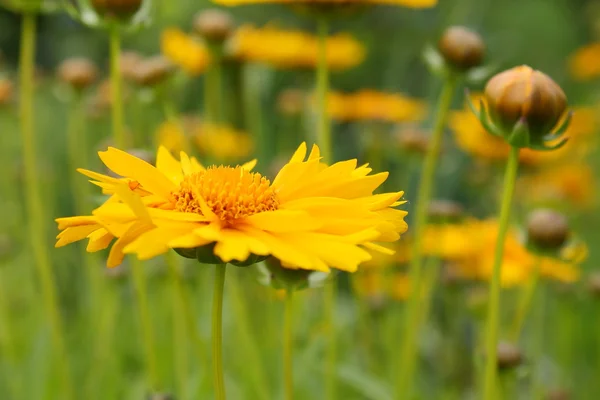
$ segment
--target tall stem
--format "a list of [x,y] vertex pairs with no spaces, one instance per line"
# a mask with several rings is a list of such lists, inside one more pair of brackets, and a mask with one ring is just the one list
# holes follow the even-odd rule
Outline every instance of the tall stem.
[[483,400],[493,400],[496,392],[497,364],[497,349],[499,322],[500,306],[501,272],[501,267],[504,251],[505,240],[509,225],[510,214],[516,179],[518,170],[519,148],[512,147],[509,156],[504,179],[502,200],[499,221],[499,227],[494,256],[493,272],[490,284],[490,291],[487,314],[485,344],[484,394]]
[[329,75],[327,59],[327,37],[329,28],[328,19],[324,16],[320,16],[318,22],[318,59],[316,83],[316,88],[318,104],[318,115],[317,142],[320,148],[321,154],[325,162],[332,162],[332,143],[330,121],[327,109],[327,100],[329,89]]
[[156,355],[154,351],[156,345],[153,326],[148,306],[148,298],[147,293],[146,278],[142,263],[136,258],[131,257],[130,260],[135,293],[137,302],[141,328],[141,334],[143,342],[146,361],[146,365],[149,382],[151,390],[155,391],[160,389],[160,384],[158,370],[158,364]]
[[23,13],[20,58],[20,116],[26,191],[26,204],[29,220],[29,235],[31,239],[35,264],[41,285],[43,301],[51,329],[52,341],[56,356],[58,370],[64,391],[62,398],[67,399],[73,398],[67,354],[65,344],[63,325],[57,295],[55,278],[47,246],[43,207],[39,190],[40,182],[36,165],[37,157],[34,128],[33,89],[36,30],[36,15],[32,13]]
[[121,41],[120,32],[118,27],[115,23],[109,30],[110,54],[110,83],[112,109],[112,132],[114,144],[117,148],[125,149],[127,142],[125,137],[124,126],[123,104],[122,91],[122,79],[120,65]]
[[215,45],[211,45],[212,51],[212,62],[205,76],[205,97],[204,101],[205,119],[212,124],[221,122],[222,117],[221,113],[222,103],[221,62],[221,45]]
[[287,290],[286,293],[285,303],[284,320],[283,345],[283,353],[285,396],[285,400],[293,400],[294,385],[293,384],[293,290]]
[[226,264],[216,265],[214,283],[213,299],[212,318],[212,345],[213,367],[214,380],[215,400],[225,400],[226,396],[223,372],[222,353],[222,320],[223,298],[226,269]]
[[[533,353],[533,371],[532,375],[531,400],[542,400],[544,397],[544,386],[540,374],[540,365],[542,360],[544,348],[545,330],[544,322],[545,314],[545,305],[546,297],[545,288],[543,282],[540,282],[539,288],[536,293],[537,299],[537,303],[533,315],[532,333]],[[540,267],[541,259],[538,259],[535,275],[536,282],[539,281]]]
[[336,307],[337,283],[336,277],[335,277],[324,287],[324,316],[326,327],[326,337],[327,343],[325,383],[325,399],[329,400],[333,400],[337,398],[337,342],[335,335],[336,325],[336,315],[335,311]]
[[182,292],[183,288],[181,284],[181,280],[178,260],[173,252],[170,252],[165,256],[169,272],[171,283],[171,288],[173,296],[172,302],[173,334],[173,340],[175,372],[179,391],[179,397],[183,399],[187,398],[187,394],[188,362],[188,341],[186,336],[185,325],[186,323],[183,302],[185,301],[185,297]]
[[540,263],[542,262],[541,257],[538,257],[535,262],[533,273],[526,285],[522,288],[513,325],[511,333],[512,335],[511,339],[514,343],[518,342],[523,329],[524,322],[530,312],[536,289],[538,285],[540,273]]
[[430,146],[423,162],[422,174],[418,191],[414,222],[414,240],[411,253],[412,257],[410,267],[411,286],[416,289],[411,291],[408,301],[405,316],[404,336],[401,344],[396,393],[396,398],[409,398],[412,387],[415,361],[417,354],[415,341],[420,328],[419,295],[423,272],[423,262],[422,239],[427,221],[427,208],[432,196],[434,179],[442,143],[443,134],[452,100],[457,82],[454,77],[448,77],[445,82],[439,99],[436,118],[431,139]]

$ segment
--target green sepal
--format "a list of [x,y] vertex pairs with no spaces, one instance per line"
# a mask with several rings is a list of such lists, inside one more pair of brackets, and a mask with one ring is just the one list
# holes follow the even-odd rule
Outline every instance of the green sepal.
[[190,249],[182,248],[174,248],[173,250],[179,255],[185,258],[190,259],[196,259],[196,249],[194,248]]
[[521,119],[514,127],[512,132],[508,135],[507,140],[512,147],[523,148],[531,146],[530,135],[529,127],[525,119]]

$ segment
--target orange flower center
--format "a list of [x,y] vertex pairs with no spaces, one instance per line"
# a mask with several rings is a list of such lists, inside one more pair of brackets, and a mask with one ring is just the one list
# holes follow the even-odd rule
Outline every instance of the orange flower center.
[[231,222],[261,212],[277,210],[280,205],[274,189],[270,185],[270,181],[258,173],[251,172],[241,167],[220,167],[211,167],[204,171],[185,176],[180,185],[180,189],[172,194],[175,207],[178,211],[204,215],[202,202],[222,221]]

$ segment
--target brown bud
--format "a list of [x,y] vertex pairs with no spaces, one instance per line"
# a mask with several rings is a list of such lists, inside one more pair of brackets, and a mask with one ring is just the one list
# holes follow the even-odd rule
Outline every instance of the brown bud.
[[589,276],[588,281],[588,286],[591,293],[593,295],[599,298],[600,298],[600,272],[594,272]]
[[570,392],[564,389],[553,389],[548,392],[545,397],[546,400],[567,400],[571,399]]
[[464,209],[461,205],[456,202],[449,200],[442,200],[440,199],[431,201],[429,205],[428,212],[429,218],[434,221],[441,222],[450,222],[458,220],[462,217],[464,213]]
[[439,50],[449,65],[459,70],[466,70],[481,65],[485,52],[485,44],[478,34],[462,26],[454,26],[447,29],[442,36],[438,44]]
[[290,116],[296,116],[301,114],[304,109],[305,101],[305,94],[302,90],[296,89],[288,89],[281,92],[279,96],[277,101],[277,105],[278,109],[282,114]]
[[14,91],[14,87],[13,82],[6,78],[0,78],[0,106],[8,104],[11,101],[13,97]]
[[139,62],[133,78],[136,83],[143,86],[152,86],[161,82],[170,75],[174,70],[174,65],[169,60],[162,56],[155,56]]
[[124,79],[129,80],[134,80],[138,66],[142,61],[142,56],[136,52],[130,51],[125,51],[120,54],[119,61],[119,67],[122,75]]
[[533,246],[542,250],[559,250],[565,243],[569,236],[569,226],[567,218],[562,214],[549,209],[539,209],[530,213],[527,222],[527,228],[528,238]]
[[415,126],[411,126],[409,127],[403,127],[396,132],[395,136],[401,148],[407,152],[422,154],[422,155],[427,153],[429,146],[429,138],[426,132]]
[[511,131],[519,121],[526,122],[531,134],[536,137],[544,137],[554,129],[565,113],[567,106],[566,96],[561,87],[545,74],[526,66],[519,66],[495,75],[487,84],[485,90],[485,96],[492,120],[504,130]]
[[57,73],[60,80],[70,85],[77,90],[82,90],[93,84],[96,80],[98,75],[98,71],[95,65],[89,60],[85,58],[71,58],[62,62],[59,67]]
[[143,0],[91,0],[91,3],[95,10],[101,15],[109,17],[124,18],[130,17],[140,9]]
[[234,28],[234,21],[228,13],[218,9],[208,9],[197,14],[193,22],[194,30],[201,36],[210,41],[221,42],[228,38]]
[[500,342],[497,347],[497,361],[499,369],[509,369],[514,368],[518,366],[522,363],[523,359],[522,353],[518,347],[511,343],[507,342]]

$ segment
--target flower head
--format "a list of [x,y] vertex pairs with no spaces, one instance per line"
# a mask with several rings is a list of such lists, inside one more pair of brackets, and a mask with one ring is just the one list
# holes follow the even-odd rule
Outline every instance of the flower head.
[[215,160],[223,161],[238,160],[248,156],[251,152],[253,148],[253,143],[251,138],[247,133],[236,130],[226,125],[202,124],[198,128],[193,134],[195,142],[201,154]]
[[[273,26],[258,28],[249,25],[245,25],[237,29],[234,35],[227,44],[227,51],[234,58],[249,62],[262,63],[285,69],[294,68],[315,68],[318,60],[318,42],[315,36],[303,31],[283,30]],[[334,70],[344,70],[355,66],[361,63],[365,55],[365,50],[361,43],[348,34],[338,34],[329,37],[326,42],[327,52],[327,62],[329,67]]]
[[238,167],[218,166],[205,168],[182,152],[180,161],[175,160],[166,149],[160,147],[155,167],[125,152],[112,148],[100,153],[100,157],[107,167],[122,178],[118,179],[86,170],[80,170],[111,197],[90,216],[57,219],[60,230],[57,246],[88,238],[88,252],[108,247],[115,237],[108,260],[109,267],[119,265],[125,253],[134,253],[141,259],[148,259],[174,248],[187,257],[197,257],[202,261],[207,253],[223,262],[243,263],[256,257],[274,256],[285,268],[329,271],[330,267],[354,272],[360,263],[371,260],[370,250],[393,253],[376,242],[395,242],[407,228],[404,218],[407,212],[396,209],[404,192],[372,194],[386,180],[387,173],[370,175],[371,169],[366,165],[358,167],[356,160],[343,161],[329,166],[321,163],[319,149],[315,145],[307,158],[307,149],[304,143],[272,182],[251,170],[253,163]]
[[190,75],[195,76],[200,74],[205,71],[210,62],[210,54],[204,45],[182,31],[173,27],[162,32],[161,39],[161,51],[163,55]]
[[569,59],[569,67],[571,75],[576,79],[582,81],[594,79],[600,76],[600,42],[589,44],[578,49]]
[[478,34],[462,26],[454,26],[447,29],[442,36],[438,44],[439,50],[448,65],[457,70],[462,71],[481,65],[485,51],[485,44]]

